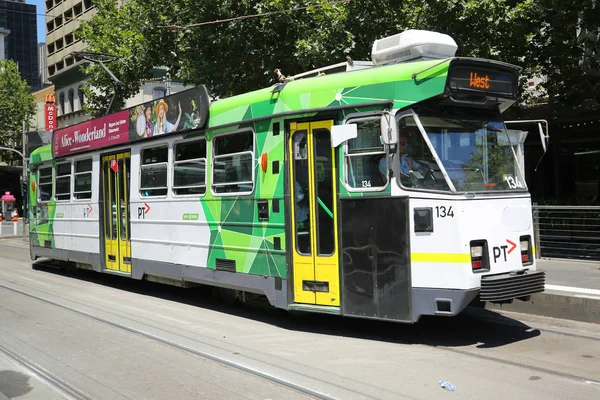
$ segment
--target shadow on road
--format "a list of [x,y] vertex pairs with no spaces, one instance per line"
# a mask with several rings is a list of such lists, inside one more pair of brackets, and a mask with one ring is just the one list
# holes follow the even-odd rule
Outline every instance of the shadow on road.
[[47,259],[33,263],[33,269],[46,273],[58,274],[70,279],[77,279],[129,292],[160,298],[166,300],[199,307],[259,321],[290,330],[405,344],[423,344],[432,346],[455,347],[476,345],[477,348],[493,348],[537,337],[542,333],[519,321],[486,309],[469,308],[456,317],[424,317],[416,324],[409,324],[308,313],[287,312],[270,306],[267,302],[254,299],[245,303],[234,302],[230,296],[223,296],[223,291],[204,286],[184,288],[144,281],[139,281],[117,276],[76,269],[60,269],[57,264],[49,264]]
[[10,370],[0,370],[0,400],[8,398],[11,399],[23,396],[32,391],[33,387],[29,384],[30,377],[23,373]]

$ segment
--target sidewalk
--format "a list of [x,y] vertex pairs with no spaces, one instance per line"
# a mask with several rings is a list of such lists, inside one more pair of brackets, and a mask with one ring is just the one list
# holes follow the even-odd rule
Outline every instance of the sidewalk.
[[542,259],[537,261],[537,270],[543,270],[546,274],[545,292],[533,295],[530,301],[524,302],[516,299],[512,304],[497,305],[488,303],[485,308],[511,311],[586,322],[600,323],[600,262],[587,262],[565,259]]
[[538,269],[546,271],[547,283],[554,285],[563,287],[582,288],[597,290],[600,297],[600,262],[594,262],[560,259],[543,259],[537,261]]
[[[2,226],[2,232],[0,235],[0,240],[10,238],[23,238],[23,221],[20,217],[17,223],[17,235],[14,235],[14,223],[11,221],[3,221],[0,223]],[[26,234],[28,237],[28,232],[26,227]]]

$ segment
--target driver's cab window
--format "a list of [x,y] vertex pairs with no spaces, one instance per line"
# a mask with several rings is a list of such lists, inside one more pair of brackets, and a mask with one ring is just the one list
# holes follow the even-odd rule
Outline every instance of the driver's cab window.
[[384,188],[388,182],[388,175],[389,167],[385,149],[381,137],[380,118],[368,118],[354,121],[351,122],[357,124],[357,137],[348,141],[346,145],[345,160],[346,158],[346,182],[350,188],[362,190],[374,189],[375,190]]
[[413,116],[408,116],[399,120],[398,127],[399,138],[398,142],[399,152],[399,174],[400,182],[404,187],[439,190],[450,190],[444,177],[420,131]]

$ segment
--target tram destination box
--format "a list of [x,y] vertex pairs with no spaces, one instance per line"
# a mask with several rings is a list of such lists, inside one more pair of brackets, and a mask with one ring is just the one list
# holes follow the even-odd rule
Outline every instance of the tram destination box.
[[461,93],[477,95],[494,96],[512,99],[516,99],[517,93],[518,71],[508,68],[504,69],[499,66],[495,65],[489,67],[473,63],[452,65],[448,73],[448,87],[452,93]]

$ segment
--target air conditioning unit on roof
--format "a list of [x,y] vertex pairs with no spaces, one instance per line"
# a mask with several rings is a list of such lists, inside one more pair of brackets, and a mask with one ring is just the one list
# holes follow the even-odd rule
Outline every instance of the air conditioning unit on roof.
[[382,65],[421,60],[450,58],[454,56],[458,47],[455,41],[448,35],[436,32],[420,30],[409,30],[386,38],[375,40],[372,51],[372,60],[375,65]]

